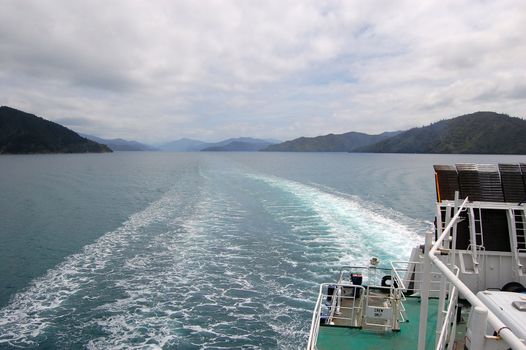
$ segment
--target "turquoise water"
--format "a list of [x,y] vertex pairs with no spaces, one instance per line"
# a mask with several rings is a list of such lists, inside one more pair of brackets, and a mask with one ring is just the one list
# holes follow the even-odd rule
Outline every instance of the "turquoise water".
[[168,348],[187,349],[210,348],[302,348],[305,344],[318,284],[333,280],[338,264],[365,264],[373,254],[382,260],[407,258],[410,249],[430,227],[434,210],[434,185],[432,163],[476,162],[485,163],[526,161],[526,157],[504,156],[482,156],[265,153],[115,153],[111,154],[74,155],[1,156],[0,166],[0,348]]

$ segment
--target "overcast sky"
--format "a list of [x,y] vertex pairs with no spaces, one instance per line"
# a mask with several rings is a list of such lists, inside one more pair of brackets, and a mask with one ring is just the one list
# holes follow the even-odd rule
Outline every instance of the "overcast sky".
[[360,131],[370,133],[404,129],[480,110],[496,111],[526,117],[526,1],[391,1],[260,1],[254,0],[232,1],[148,1],[0,0],[0,104],[18,108],[60,123],[77,131],[104,137],[119,137],[153,143],[187,137],[210,141],[239,136],[287,139],[303,136]]

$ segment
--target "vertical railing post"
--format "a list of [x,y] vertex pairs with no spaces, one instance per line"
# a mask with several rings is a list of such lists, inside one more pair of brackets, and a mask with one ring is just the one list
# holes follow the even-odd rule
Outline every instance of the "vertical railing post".
[[473,311],[472,317],[471,330],[471,336],[470,338],[471,342],[470,349],[483,349],[484,347],[485,337],[487,325],[488,309],[478,306],[476,306]]
[[[457,230],[457,226],[455,223],[452,228],[452,234],[448,235],[451,237],[451,253],[449,256],[450,268],[454,267],[456,263],[456,250]],[[462,205],[460,201],[459,192],[455,190],[455,215],[457,214],[461,205]]]
[[[443,274],[441,274],[439,296],[439,301],[437,317],[436,332],[435,341],[435,345],[437,344],[439,339],[440,333],[442,329],[442,325],[444,321],[446,305],[446,301],[448,286],[448,282],[446,276]],[[455,249],[450,249],[451,239],[451,234],[448,234],[442,243],[442,248],[443,248],[449,251],[448,258],[450,263],[453,259],[454,262]],[[453,217],[455,217],[459,209],[460,204],[459,197],[459,192],[455,190]],[[452,230],[456,232],[457,225],[455,224],[452,229]],[[451,269],[453,265],[454,264],[450,264]],[[449,302],[455,302],[450,299]],[[450,223],[447,221],[446,225]],[[449,211],[449,207],[447,210]]]
[[419,327],[418,350],[425,350],[426,346],[426,333],[427,329],[428,307],[429,292],[431,279],[431,262],[428,254],[431,246],[433,233],[429,231],[426,235],[424,253],[424,263],[423,276],[421,294],[420,317]]

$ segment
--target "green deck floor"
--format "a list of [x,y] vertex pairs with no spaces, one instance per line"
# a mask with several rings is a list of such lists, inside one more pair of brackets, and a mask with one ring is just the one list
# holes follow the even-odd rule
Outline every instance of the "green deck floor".
[[[408,322],[402,323],[401,328],[399,332],[380,332],[365,331],[360,329],[354,328],[327,326],[321,326],[320,329],[316,346],[321,350],[347,349],[360,350],[402,349],[407,350],[417,349],[418,339],[420,312],[420,298],[414,298],[408,297],[404,304],[408,317]],[[426,338],[426,349],[434,349],[437,307],[438,303],[438,299],[429,299],[429,310]]]

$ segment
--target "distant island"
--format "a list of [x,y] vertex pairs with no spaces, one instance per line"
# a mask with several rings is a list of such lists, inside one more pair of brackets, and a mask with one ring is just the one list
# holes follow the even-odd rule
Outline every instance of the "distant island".
[[452,119],[444,120],[423,127],[415,128],[401,132],[385,133],[378,135],[371,135],[353,132],[337,135],[332,134],[310,138],[303,137],[267,147],[264,151],[311,152],[360,152],[383,153],[432,153],[455,154],[526,154],[526,120],[493,112],[477,112],[460,116]]
[[112,150],[106,146],[82,137],[73,131],[61,125],[19,110],[5,106],[0,106],[0,154],[20,154],[43,153],[93,153],[112,152]]

